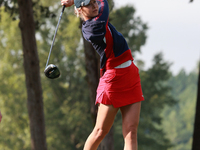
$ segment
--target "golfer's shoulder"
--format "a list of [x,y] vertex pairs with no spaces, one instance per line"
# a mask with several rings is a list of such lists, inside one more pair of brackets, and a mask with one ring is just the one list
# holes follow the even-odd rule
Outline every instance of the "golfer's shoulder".
[[100,32],[106,32],[106,28],[105,25],[106,27],[106,22],[104,21],[99,21],[95,20],[91,19],[93,20],[89,20],[83,23],[82,28],[82,32],[86,34],[96,34]]
[[98,21],[90,20],[85,22],[84,22],[82,26],[82,32],[85,39],[91,41],[95,42],[103,39],[105,35],[106,31],[106,22],[104,21]]

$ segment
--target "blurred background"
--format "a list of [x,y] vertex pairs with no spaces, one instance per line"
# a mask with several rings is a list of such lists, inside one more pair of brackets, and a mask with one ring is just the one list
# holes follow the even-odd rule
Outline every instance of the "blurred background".
[[[81,20],[74,15],[73,7],[65,9],[58,31],[50,60],[50,63],[56,64],[59,68],[61,72],[61,77],[54,80],[50,80],[45,77],[43,73],[58,19],[62,8],[59,1],[51,0],[33,0],[33,11],[35,35],[37,44],[37,49],[28,48],[29,52],[37,51],[39,59],[39,77],[41,84],[37,84],[32,79],[32,84],[27,84],[26,78],[30,78],[27,74],[23,56],[30,54],[23,50],[21,34],[23,33],[23,28],[19,28],[20,19],[19,10],[20,0],[16,1],[2,0],[0,10],[0,109],[3,116],[0,126],[0,150],[35,150],[33,146],[34,142],[30,125],[37,120],[29,114],[33,114],[38,111],[35,107],[30,112],[30,98],[27,91],[33,90],[30,86],[33,85],[37,88],[41,87],[41,96],[35,96],[35,101],[40,100],[45,104],[40,107],[44,114],[45,129],[42,129],[46,136],[43,140],[46,141],[48,150],[81,150],[87,137],[93,129],[96,107],[94,111],[94,98],[90,95],[95,95],[95,86],[91,86],[90,78],[99,79],[98,75],[91,76],[87,70],[90,69],[94,72],[99,70],[98,66],[95,68],[87,68],[86,61],[94,58],[97,63],[98,59],[94,53],[93,58],[88,58],[86,52],[92,48],[85,45],[81,32]],[[141,82],[145,99],[142,103],[140,122],[138,130],[138,150],[191,150],[193,137],[195,111],[197,96],[197,81],[199,73],[199,69],[200,43],[197,41],[200,34],[200,21],[199,17],[200,11],[198,7],[200,2],[196,0],[190,4],[188,0],[162,0],[153,0],[149,1],[145,0],[136,1],[120,0],[108,0],[110,8],[110,21],[116,28],[120,32],[124,35],[132,52],[134,58],[134,62],[140,70]],[[124,143],[121,129],[121,114],[118,112],[110,136],[112,140],[109,144],[113,146],[111,150],[122,150]]]
[[152,64],[152,59],[155,54],[159,52],[163,52],[164,58],[168,61],[172,62],[173,64],[170,69],[175,75],[182,69],[183,69],[188,73],[195,69],[199,60],[200,56],[200,44],[198,41],[198,35],[200,34],[200,30],[199,28],[200,24],[199,13],[199,9],[200,1],[195,1],[194,3],[190,3],[186,0],[183,1],[181,0],[172,1],[174,0],[163,1],[157,0],[148,1],[146,0],[134,1],[122,0],[124,1],[115,0],[116,4],[115,6],[119,7],[127,5],[133,5],[136,9],[136,14],[141,17],[144,21],[148,23],[149,29],[147,32],[147,36],[148,36],[146,44],[142,48],[142,52],[137,54],[136,53],[136,58],[141,59],[145,61],[145,68],[149,68]]

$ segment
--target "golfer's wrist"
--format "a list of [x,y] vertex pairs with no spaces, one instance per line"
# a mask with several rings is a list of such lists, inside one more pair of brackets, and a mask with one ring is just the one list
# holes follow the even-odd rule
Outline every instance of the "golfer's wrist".
[[71,6],[74,5],[74,0],[70,0],[70,4]]
[[69,7],[73,5],[74,4],[74,0],[61,0],[61,5],[66,5],[64,6]]

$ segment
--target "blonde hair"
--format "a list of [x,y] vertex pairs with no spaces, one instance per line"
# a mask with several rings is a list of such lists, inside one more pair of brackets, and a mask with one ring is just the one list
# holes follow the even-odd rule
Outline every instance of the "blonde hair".
[[81,18],[83,21],[84,19],[81,13],[80,14],[81,6],[80,8],[76,8],[76,6],[74,6],[74,12],[76,16]]

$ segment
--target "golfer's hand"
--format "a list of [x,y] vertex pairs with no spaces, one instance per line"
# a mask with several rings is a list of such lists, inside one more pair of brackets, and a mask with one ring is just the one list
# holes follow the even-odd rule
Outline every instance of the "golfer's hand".
[[2,116],[0,111],[0,121],[1,123]]
[[64,6],[69,7],[73,5],[74,4],[74,0],[61,0],[61,5],[66,5]]

